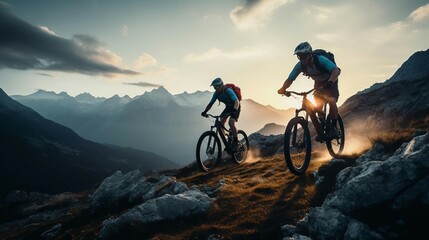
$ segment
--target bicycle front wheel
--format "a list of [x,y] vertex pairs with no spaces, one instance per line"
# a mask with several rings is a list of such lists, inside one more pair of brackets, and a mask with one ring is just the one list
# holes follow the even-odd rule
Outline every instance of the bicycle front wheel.
[[205,131],[200,137],[197,143],[196,154],[196,158],[198,166],[202,171],[206,172],[214,168],[220,161],[222,153],[221,150],[221,145],[220,141],[215,132],[211,131]]
[[338,157],[342,152],[344,148],[345,142],[345,134],[343,122],[341,117],[338,114],[338,118],[336,127],[338,130],[338,137],[331,139],[329,139],[326,141],[326,145],[330,155],[333,157]]
[[238,143],[237,150],[232,156],[235,162],[237,163],[241,163],[246,160],[248,154],[249,148],[249,141],[247,135],[243,130],[239,130],[237,134],[238,139]]
[[290,120],[286,128],[284,136],[284,154],[286,163],[289,169],[293,174],[297,175],[301,175],[305,172],[308,167],[310,161],[311,153],[311,140],[309,131],[308,126],[308,122],[302,118],[297,117]]

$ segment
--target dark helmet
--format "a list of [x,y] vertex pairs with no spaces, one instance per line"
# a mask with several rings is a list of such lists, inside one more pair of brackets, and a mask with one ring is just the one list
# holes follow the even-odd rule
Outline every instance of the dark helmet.
[[295,49],[294,54],[305,54],[310,53],[312,52],[312,48],[310,44],[307,42],[303,42],[299,44]]
[[222,86],[223,84],[223,82],[221,78],[217,78],[213,80],[210,86]]

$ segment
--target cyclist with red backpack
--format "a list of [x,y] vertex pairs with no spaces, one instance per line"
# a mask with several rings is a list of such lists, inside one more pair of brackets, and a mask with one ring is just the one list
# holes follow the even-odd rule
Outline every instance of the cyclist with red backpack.
[[229,116],[229,126],[233,135],[234,141],[232,145],[233,152],[237,150],[237,129],[235,125],[238,120],[241,111],[241,107],[240,103],[241,99],[241,93],[240,88],[232,84],[224,84],[221,78],[215,78],[210,85],[214,87],[215,91],[209,103],[205,109],[201,114],[201,116],[207,117],[207,113],[215,102],[217,100],[225,104],[225,108],[220,116],[220,122],[224,125]]
[[322,112],[322,109],[325,102],[329,103],[329,111],[327,125],[330,135],[334,138],[338,136],[338,130],[334,127],[337,125],[338,113],[337,103],[339,95],[338,84],[338,77],[341,71],[336,65],[333,54],[320,49],[313,51],[311,45],[307,42],[303,42],[296,47],[294,53],[298,57],[299,61],[295,66],[282,86],[278,91],[279,94],[285,94],[285,90],[289,87],[298,76],[301,73],[314,80],[314,85],[315,91],[314,96],[319,112]]

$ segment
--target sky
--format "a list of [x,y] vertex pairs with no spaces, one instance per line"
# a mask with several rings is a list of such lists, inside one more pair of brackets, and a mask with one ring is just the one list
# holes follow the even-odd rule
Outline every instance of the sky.
[[[429,1],[413,0],[207,0],[158,0],[124,1],[102,0],[39,0],[35,1],[17,0],[0,2],[0,86],[8,95],[28,95],[40,89],[57,92],[65,91],[73,96],[86,92],[98,97],[110,97],[114,95],[135,97],[162,85],[172,94],[210,90],[210,82],[220,76],[225,82],[237,84],[242,90],[243,98],[250,98],[262,104],[284,109],[298,105],[300,100],[281,97],[276,93],[298,60],[292,51],[301,42],[308,41],[314,49],[321,48],[334,53],[337,64],[342,70],[339,80],[340,96],[339,105],[354,94],[389,78],[414,52],[429,49]],[[301,75],[289,89],[300,91],[312,89],[313,81]]]

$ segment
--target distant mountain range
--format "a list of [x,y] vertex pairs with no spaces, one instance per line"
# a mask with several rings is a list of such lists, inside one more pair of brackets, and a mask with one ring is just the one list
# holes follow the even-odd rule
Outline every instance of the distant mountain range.
[[[95,143],[84,139],[70,129],[43,117],[31,109],[11,99],[4,91],[0,88],[0,194],[15,190],[38,191],[48,193],[83,190],[89,187],[118,170],[127,171],[139,169],[143,172],[149,172],[157,170],[177,167],[178,165],[165,158],[151,153],[133,149]],[[33,94],[32,98],[47,99],[54,101],[76,101],[65,93],[57,94],[59,95],[39,91],[37,94]],[[90,101],[99,101],[99,99],[93,99]]]
[[274,135],[283,134],[285,131],[286,126],[282,125],[280,125],[273,123],[268,123],[270,124],[266,124],[263,128],[256,132],[262,135],[268,136],[270,135]]
[[[195,160],[195,146],[199,136],[205,131],[209,129],[211,122],[199,116],[212,97],[213,92],[201,91],[172,95],[163,86],[133,98],[114,96],[110,98],[96,98],[87,93],[72,97],[65,93],[48,92],[40,90],[28,96],[11,96],[17,101],[33,109],[45,117],[71,128],[85,138],[98,142],[102,142],[135,148],[156,153],[166,157],[180,164],[185,165]],[[242,110],[238,124],[239,128],[244,130],[250,134],[260,129],[267,123],[285,124],[294,115],[294,110],[279,110],[269,106],[264,106],[250,99],[246,99],[241,102]],[[223,106],[216,103],[210,111],[217,115],[223,110]]]

